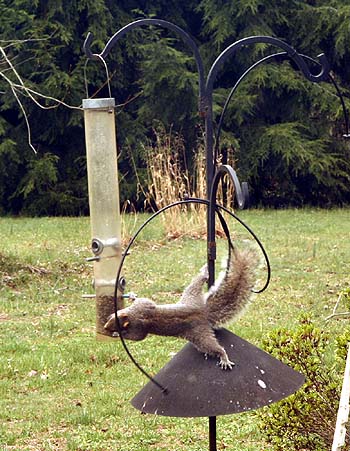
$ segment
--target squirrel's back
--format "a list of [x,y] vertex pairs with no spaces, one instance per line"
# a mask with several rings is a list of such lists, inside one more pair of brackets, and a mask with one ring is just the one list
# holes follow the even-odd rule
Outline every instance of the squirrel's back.
[[219,281],[208,291],[206,298],[206,305],[208,320],[211,325],[215,327],[225,323],[234,318],[247,304],[252,294],[252,289],[255,283],[255,276],[258,260],[256,253],[251,249],[238,250],[234,249],[230,249],[229,261],[226,271]]

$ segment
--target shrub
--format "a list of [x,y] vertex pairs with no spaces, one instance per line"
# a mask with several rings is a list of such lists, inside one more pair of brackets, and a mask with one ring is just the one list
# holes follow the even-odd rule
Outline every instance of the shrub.
[[322,451],[329,450],[332,444],[335,426],[345,360],[343,351],[346,343],[350,338],[350,331],[337,339],[338,349],[342,349],[340,355],[342,359],[332,364],[328,362],[325,356],[329,341],[328,333],[313,324],[309,317],[303,316],[300,320],[298,328],[293,331],[283,328],[273,331],[264,341],[264,348],[277,358],[304,374],[306,378],[306,382],[296,393],[284,400],[260,411],[260,427],[275,450],[305,450]]

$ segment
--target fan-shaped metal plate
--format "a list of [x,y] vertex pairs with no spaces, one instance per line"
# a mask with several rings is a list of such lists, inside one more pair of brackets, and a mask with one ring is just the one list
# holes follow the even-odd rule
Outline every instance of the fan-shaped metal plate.
[[131,400],[133,406],[143,412],[166,416],[181,417],[209,417],[242,412],[269,405],[294,393],[304,382],[304,376],[260,349],[225,329],[220,329],[217,333],[217,338],[235,364],[232,370],[222,370],[217,364],[217,360],[213,358],[207,359],[189,343],[170,361],[163,367],[155,377],[158,382],[167,388],[167,393],[163,393],[156,385],[150,382]]

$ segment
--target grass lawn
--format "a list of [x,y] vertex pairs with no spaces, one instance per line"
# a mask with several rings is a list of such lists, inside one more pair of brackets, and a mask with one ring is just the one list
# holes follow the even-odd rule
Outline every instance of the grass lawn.
[[[94,333],[95,313],[94,300],[83,298],[82,294],[92,293],[92,266],[84,261],[90,254],[89,218],[0,218],[0,235],[2,244],[0,258],[0,451],[21,450],[122,451],[200,451],[208,449],[207,419],[182,419],[142,415],[130,405],[129,401],[147,381],[132,364],[118,342],[96,342]],[[324,321],[331,312],[341,290],[350,286],[350,209],[307,210],[253,210],[238,214],[253,228],[265,245],[271,261],[272,278],[269,290],[257,296],[245,313],[229,329],[258,346],[268,332],[279,326],[295,327],[301,312],[309,312],[317,325],[335,334],[347,327],[349,319]],[[161,218],[153,222],[142,234],[126,260],[124,274],[128,283],[127,289],[141,296],[152,296],[160,302],[176,302],[182,290],[205,262],[206,241],[188,237],[168,241]],[[255,412],[218,418],[218,450],[257,451],[270,449],[259,434]],[[148,372],[155,374],[184,343],[178,339],[151,337],[143,342],[130,344],[131,351]],[[249,236],[238,223],[230,222],[230,227],[237,242],[242,245]],[[125,217],[123,223],[127,234],[146,218],[142,215]],[[219,260],[226,255],[226,244],[223,239],[219,243]],[[346,311],[346,306],[340,305],[339,310]]]

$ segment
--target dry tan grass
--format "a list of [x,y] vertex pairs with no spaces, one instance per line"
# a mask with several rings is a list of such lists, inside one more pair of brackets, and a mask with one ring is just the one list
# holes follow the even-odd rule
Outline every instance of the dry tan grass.
[[[206,159],[203,139],[199,139],[197,146],[193,153],[193,170],[191,174],[186,158],[186,151],[183,139],[179,134],[160,128],[155,131],[156,143],[144,147],[147,162],[148,178],[148,186],[146,195],[148,204],[152,209],[160,209],[177,201],[190,197],[206,199]],[[190,236],[196,238],[202,238],[206,236],[206,206],[202,204],[192,204],[175,206],[164,213],[163,220],[169,238],[177,238],[185,236]],[[232,206],[234,192],[230,184],[224,179],[218,190],[218,202],[226,206]],[[233,153],[228,151],[225,163],[233,164]],[[219,227],[218,234],[223,234]]]
[[[156,143],[145,147],[145,152],[147,163],[148,178],[147,197],[148,205],[157,210],[175,202],[191,197],[205,197],[205,166],[204,149],[200,146],[195,153],[194,173],[190,173],[187,162],[184,142],[181,136],[171,131],[167,133],[164,128],[155,130]],[[206,232],[206,223],[205,219],[206,207],[202,205],[189,204],[176,206],[166,211],[162,216],[167,234],[169,238],[178,238],[183,236],[202,237]]]

